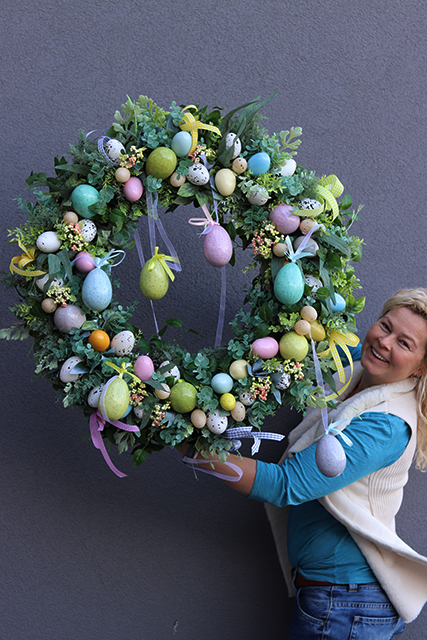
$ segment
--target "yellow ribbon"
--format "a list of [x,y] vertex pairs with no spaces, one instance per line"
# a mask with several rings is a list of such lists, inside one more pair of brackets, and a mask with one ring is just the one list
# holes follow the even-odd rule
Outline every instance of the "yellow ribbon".
[[317,355],[321,358],[325,358],[329,353],[331,353],[336,366],[340,382],[345,384],[345,376],[344,369],[336,345],[338,344],[343,350],[350,364],[350,377],[346,384],[336,393],[333,393],[324,398],[328,401],[336,398],[346,390],[351,380],[353,373],[353,361],[347,345],[354,347],[359,343],[359,339],[355,334],[348,332],[344,334],[336,330],[332,330],[328,336],[329,348]]
[[129,371],[127,369],[130,365],[130,363],[122,362],[121,367],[119,367],[113,363],[109,361],[105,361],[105,365],[106,364],[111,367],[116,371],[118,372],[120,378],[122,378],[124,373],[128,374],[130,376],[135,379],[135,381],[140,385],[141,381],[137,376],[133,374]]
[[169,256],[162,254],[158,254],[158,246],[155,247],[155,252],[151,259],[150,259],[147,267],[148,271],[152,271],[158,261],[172,281],[174,281],[175,277],[171,270],[167,264],[166,260],[179,263],[179,259],[177,257]]
[[26,249],[19,239],[18,241],[18,245],[24,252],[21,256],[17,256],[12,259],[10,265],[10,271],[28,277],[44,276],[46,272],[42,271],[38,271],[24,270],[27,265],[34,261],[35,257],[35,248]]
[[190,149],[189,154],[193,152],[196,148],[198,143],[198,130],[202,129],[214,132],[221,136],[221,131],[216,127],[199,121],[199,116],[195,117],[190,112],[186,111],[191,108],[196,109],[198,108],[194,105],[188,105],[183,111],[183,116],[184,124],[179,124],[181,130],[190,132],[192,139],[192,145]]
[[339,208],[336,199],[343,194],[344,187],[336,175],[332,174],[326,177],[323,175],[317,188],[316,195],[321,201],[320,206],[314,209],[297,209],[294,213],[301,217],[316,217],[325,210],[332,210],[333,214],[333,220],[339,214]]

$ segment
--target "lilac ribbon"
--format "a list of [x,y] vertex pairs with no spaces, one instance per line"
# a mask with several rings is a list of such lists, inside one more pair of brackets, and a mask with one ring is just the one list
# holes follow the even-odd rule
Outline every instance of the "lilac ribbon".
[[153,195],[147,188],[146,193],[147,214],[149,229],[149,233],[151,253],[154,254],[155,248],[158,244],[156,240],[156,227],[169,252],[169,255],[177,259],[177,262],[172,262],[168,263],[169,268],[181,273],[182,268],[176,251],[166,232],[158,214],[157,208],[158,200],[158,194],[156,190],[154,200]]
[[206,204],[202,205],[202,209],[205,214],[205,218],[192,218],[188,220],[189,224],[197,226],[205,226],[204,230],[198,235],[200,236],[205,235],[211,231],[214,226],[219,226],[218,217],[216,213],[217,220],[215,221],[212,217]]
[[[98,410],[95,410],[90,417],[90,429],[92,441],[96,449],[100,450],[108,466],[118,477],[123,478],[127,475],[117,469],[112,462],[109,456],[104,443],[101,433],[105,427],[106,421],[101,415]],[[139,433],[139,428],[135,425],[128,425],[119,421],[109,420],[109,423],[123,430],[130,432],[135,432]]]
[[202,459],[194,459],[186,456],[181,460],[185,465],[193,468],[195,470],[197,466],[201,472],[209,474],[214,476],[222,480],[233,482],[238,482],[241,478],[243,474],[242,470],[238,466],[226,460],[223,464],[231,468],[237,473],[237,477],[233,476],[229,476],[224,474],[219,473],[213,470],[201,468],[200,465],[205,464],[211,464],[209,459],[200,460]]
[[238,427],[227,429],[222,435],[224,438],[232,440],[235,450],[239,449],[241,445],[239,438],[247,438],[251,437],[254,439],[254,443],[251,448],[251,455],[255,455],[259,450],[261,442],[261,439],[280,441],[286,437],[284,435],[270,432],[257,432],[252,431],[252,427]]

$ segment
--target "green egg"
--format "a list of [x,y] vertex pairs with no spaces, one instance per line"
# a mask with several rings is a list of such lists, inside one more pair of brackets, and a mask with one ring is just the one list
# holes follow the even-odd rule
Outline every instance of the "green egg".
[[297,264],[291,262],[284,265],[278,272],[274,282],[274,294],[279,301],[280,302],[285,305],[292,305],[299,301],[303,295],[304,289],[304,278]]
[[119,420],[127,411],[129,404],[129,389],[127,384],[120,376],[114,376],[104,386],[98,402],[98,407],[100,412],[104,419],[109,420]]
[[173,150],[167,147],[158,147],[151,152],[146,161],[145,169],[147,174],[159,179],[164,179],[169,177],[175,170],[177,163],[177,157]]
[[172,409],[178,413],[187,413],[192,411],[197,405],[197,390],[193,385],[183,380],[179,380],[171,389],[170,398]]
[[291,331],[283,335],[279,343],[280,354],[284,360],[294,360],[297,362],[301,362],[307,355],[309,348],[309,344],[306,338],[293,331]]
[[150,271],[149,266],[151,261],[147,261],[144,265],[140,277],[140,289],[145,297],[152,300],[159,300],[167,293],[169,285],[169,279],[164,269],[161,265],[159,261],[155,262],[154,266]]

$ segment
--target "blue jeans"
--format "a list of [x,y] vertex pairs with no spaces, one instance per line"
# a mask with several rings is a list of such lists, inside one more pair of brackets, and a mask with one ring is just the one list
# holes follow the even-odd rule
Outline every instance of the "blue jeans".
[[404,631],[405,626],[385,593],[378,583],[373,584],[336,586],[311,586],[298,588],[294,610],[291,621],[289,640],[389,640]]

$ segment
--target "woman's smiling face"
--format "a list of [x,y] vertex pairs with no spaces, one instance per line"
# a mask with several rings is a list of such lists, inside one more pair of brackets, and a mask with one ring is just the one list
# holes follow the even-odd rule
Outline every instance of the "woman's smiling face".
[[427,321],[407,307],[396,307],[387,312],[384,316],[372,325],[363,341],[361,363],[364,369],[363,380],[363,387],[396,382],[424,372],[427,338]]

